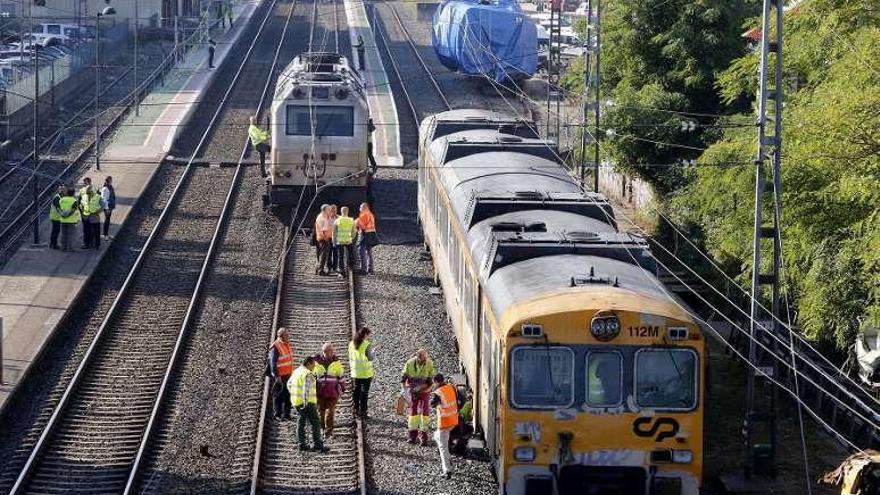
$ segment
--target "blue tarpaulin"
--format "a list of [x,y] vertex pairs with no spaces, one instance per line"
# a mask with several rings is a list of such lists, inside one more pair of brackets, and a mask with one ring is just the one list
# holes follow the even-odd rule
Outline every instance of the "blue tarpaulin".
[[446,0],[438,7],[433,19],[433,45],[439,60],[449,69],[470,75],[488,76],[498,82],[532,76],[537,68],[537,33],[535,24],[523,13],[518,3],[512,0],[483,1],[477,0]]

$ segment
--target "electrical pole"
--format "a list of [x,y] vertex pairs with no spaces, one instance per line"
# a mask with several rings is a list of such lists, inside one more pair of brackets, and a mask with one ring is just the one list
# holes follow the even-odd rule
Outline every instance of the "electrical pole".
[[[775,476],[776,432],[776,398],[778,391],[768,378],[779,379],[777,362],[778,348],[769,333],[777,334],[780,309],[781,239],[781,164],[783,89],[782,72],[783,0],[763,0],[762,30],[757,121],[759,146],[756,158],[753,246],[749,356],[750,365],[747,384],[747,409],[744,425],[747,455],[745,475],[749,479],[753,474]],[[759,302],[767,285],[770,289],[772,315],[762,324]],[[762,239],[772,242],[772,267],[770,273],[762,273]],[[775,19],[775,41],[771,40],[771,23]],[[758,341],[764,342],[769,350],[758,350]],[[765,220],[764,210],[771,203],[772,210]],[[765,165],[770,161],[769,178]],[[762,390],[761,397],[756,391],[759,384]],[[774,73],[771,82],[771,69]]]
[[[562,0],[550,0],[551,13],[549,38],[548,67],[548,87],[546,115],[547,122],[546,137],[549,139],[553,138],[558,139],[559,129],[559,101],[558,88],[560,65],[561,18]],[[551,131],[551,100],[554,93],[554,88],[556,93],[556,136],[552,136]]]
[[[587,136],[590,135],[593,141],[593,188],[595,192],[599,192],[599,182],[600,148],[598,139],[600,127],[600,56],[601,0],[595,0],[596,16],[593,15],[593,0],[587,0],[587,25],[586,38],[583,44],[584,51],[583,58],[584,63],[583,78],[584,87],[581,144],[580,182],[583,186],[585,182],[586,167],[588,163]],[[589,108],[593,107],[593,133],[588,132]],[[593,64],[595,58],[595,71],[592,70]]]
[[600,104],[601,66],[601,0],[596,0],[595,42],[595,52],[596,64],[594,80],[595,92],[595,99],[594,118],[595,122],[594,143],[594,192],[599,192],[600,144],[599,146]]
[[34,62],[34,98],[32,103],[33,111],[33,143],[32,166],[33,173],[31,178],[32,186],[33,237],[33,244],[39,244],[39,188],[37,171],[39,159],[39,136],[38,132],[39,124],[39,67],[38,52],[36,44],[32,44],[32,55]]
[[585,38],[582,43],[583,55],[583,69],[582,73],[583,83],[582,106],[582,117],[581,140],[580,153],[581,157],[579,174],[580,184],[584,186],[587,161],[587,147],[588,121],[590,92],[592,84],[590,77],[592,42],[592,0],[587,0],[587,22],[585,34]]
[[99,120],[100,112],[99,108],[100,88],[100,23],[101,13],[99,12],[96,17],[95,50],[95,76],[94,121],[94,137],[95,143],[94,147],[95,157],[95,164],[96,170],[100,171],[100,143]]
[[139,81],[138,77],[139,47],[139,0],[134,0],[134,64],[133,68],[134,88],[133,95],[135,111],[135,116],[139,116]]

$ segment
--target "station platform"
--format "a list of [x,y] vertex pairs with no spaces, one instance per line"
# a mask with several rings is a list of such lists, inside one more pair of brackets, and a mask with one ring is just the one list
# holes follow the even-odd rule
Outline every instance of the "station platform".
[[[0,385],[0,413],[17,385],[41,352],[101,261],[109,243],[103,240],[101,249],[66,253],[43,246],[23,245],[0,271],[0,325],[2,329],[1,351],[2,381]],[[193,114],[200,98],[219,71],[207,69],[207,49],[190,51],[164,82],[144,98],[137,117],[132,112],[102,151],[100,171],[92,167],[83,176],[89,176],[99,188],[107,175],[113,176],[118,203],[112,217],[111,236],[117,232],[127,219],[177,137]],[[234,28],[223,31],[215,31],[211,35],[218,45],[215,53],[215,66],[219,67],[245,28],[260,0],[251,0],[246,2],[236,2],[234,10]],[[48,239],[50,224],[46,218],[41,224],[41,239]],[[81,228],[77,225],[74,247],[79,246]]]
[[[357,42],[358,35],[363,37],[367,70],[359,71],[364,78],[369,108],[376,130],[374,134],[374,152],[376,161],[379,166],[402,167],[404,163],[400,148],[400,137],[398,115],[390,83],[376,43],[363,0],[343,0],[348,21],[352,48]],[[354,53],[355,64],[358,62],[356,53]]]

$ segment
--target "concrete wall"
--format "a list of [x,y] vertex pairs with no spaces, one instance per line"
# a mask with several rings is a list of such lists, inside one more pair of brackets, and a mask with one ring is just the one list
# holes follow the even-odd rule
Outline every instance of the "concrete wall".
[[603,164],[599,172],[599,185],[600,191],[614,201],[628,206],[635,210],[641,219],[648,219],[653,217],[657,204],[656,196],[652,188],[648,183],[637,177],[633,177],[617,172],[611,165]]

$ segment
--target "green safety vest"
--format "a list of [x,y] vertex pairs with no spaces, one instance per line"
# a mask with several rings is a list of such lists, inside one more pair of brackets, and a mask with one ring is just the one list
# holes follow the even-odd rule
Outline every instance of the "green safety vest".
[[347,245],[352,244],[355,234],[355,223],[353,218],[346,216],[339,216],[335,222],[336,232],[336,237],[335,242],[339,245]]
[[333,377],[342,377],[344,373],[344,369],[340,361],[338,360],[333,362],[326,368],[318,362],[315,363],[315,367],[312,372],[315,374],[316,378],[320,378],[326,375]]
[[253,124],[251,124],[248,129],[248,135],[253,145],[256,146],[268,140],[269,138],[269,133],[260,129],[260,128]]
[[351,377],[358,379],[372,378],[374,374],[372,361],[368,359],[366,352],[371,342],[365,339],[356,350],[353,341],[349,343],[348,353],[349,357]]
[[299,366],[293,373],[288,382],[288,388],[293,406],[297,407],[305,404],[306,402],[310,404],[317,404],[317,398],[316,381],[314,373],[303,366]]
[[80,222],[80,211],[76,208],[77,200],[74,196],[63,196],[59,202],[59,214],[61,223],[67,223],[74,224]]
[[459,412],[461,419],[466,423],[470,423],[473,418],[472,414],[473,410],[473,402],[469,400],[463,405]]
[[406,362],[403,373],[406,376],[410,378],[430,380],[436,373],[432,360],[429,358],[424,365],[419,365],[416,356]]
[[87,193],[81,196],[81,206],[83,213],[83,215],[88,216],[96,214],[100,211],[101,201],[101,196],[94,192],[90,198]]
[[52,200],[50,204],[49,215],[50,220],[54,222],[61,222],[61,217],[59,209],[55,207],[55,202],[56,198],[60,203],[61,195],[56,193]]

